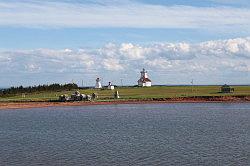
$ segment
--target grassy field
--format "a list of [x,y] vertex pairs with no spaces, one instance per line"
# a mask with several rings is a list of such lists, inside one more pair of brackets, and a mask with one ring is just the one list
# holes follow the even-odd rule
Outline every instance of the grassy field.
[[[236,89],[234,93],[226,94],[220,93],[220,86],[165,86],[154,86],[149,88],[131,87],[124,87],[116,88],[119,92],[121,99],[138,99],[161,98],[172,98],[181,97],[202,96],[234,96],[243,95],[250,96],[250,86],[232,86]],[[62,94],[68,94],[68,95],[72,94],[75,90],[73,91],[51,92],[46,92],[34,93],[26,94],[24,98],[21,94],[10,97],[0,97],[0,101],[41,101],[56,100]],[[108,100],[113,98],[114,91],[108,90],[85,89],[85,90],[80,89],[79,91],[82,93],[87,94],[97,93],[99,97],[98,101],[99,100]]]

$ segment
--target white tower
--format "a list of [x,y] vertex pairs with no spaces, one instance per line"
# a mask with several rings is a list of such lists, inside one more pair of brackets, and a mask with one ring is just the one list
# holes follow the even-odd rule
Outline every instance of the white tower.
[[101,89],[102,87],[100,78],[98,78],[97,77],[96,82],[95,88],[97,89]]

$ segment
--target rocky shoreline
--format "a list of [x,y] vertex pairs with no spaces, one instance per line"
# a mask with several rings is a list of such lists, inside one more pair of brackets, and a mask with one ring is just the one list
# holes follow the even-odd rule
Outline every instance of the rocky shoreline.
[[67,102],[45,101],[29,101],[21,102],[23,101],[7,102],[0,102],[0,110],[13,109],[35,108],[50,107],[55,107],[76,106],[83,106],[100,105],[104,105],[125,104],[147,104],[168,103],[204,103],[202,102],[211,103],[216,103],[230,102],[234,103],[241,102],[250,102],[250,96],[199,96],[199,97],[167,98],[159,98],[141,99],[137,99],[117,100],[97,101]]

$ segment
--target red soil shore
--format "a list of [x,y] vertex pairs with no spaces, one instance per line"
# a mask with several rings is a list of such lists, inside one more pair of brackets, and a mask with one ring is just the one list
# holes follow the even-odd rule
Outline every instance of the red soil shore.
[[104,105],[125,104],[148,104],[153,103],[151,104],[164,103],[200,103],[207,102],[205,103],[216,102],[237,102],[250,102],[250,96],[246,96],[228,97],[230,96],[224,97],[217,97],[206,96],[202,97],[198,97],[178,98],[163,98],[151,99],[147,99],[141,100],[143,99],[126,100],[120,101],[122,100],[114,101],[103,101],[83,102],[0,102],[0,110],[11,109],[16,109],[33,108],[52,107],[56,107],[61,106],[59,107],[70,106],[79,106],[100,105]]

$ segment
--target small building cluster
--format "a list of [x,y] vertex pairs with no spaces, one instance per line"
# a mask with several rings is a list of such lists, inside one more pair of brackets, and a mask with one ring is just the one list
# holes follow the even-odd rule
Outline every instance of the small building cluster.
[[[148,76],[148,75],[147,71],[143,68],[143,69],[140,73],[141,75],[139,80],[138,81],[138,86],[143,87],[151,87],[152,85],[152,83]],[[95,89],[102,89],[104,88],[101,83],[101,79],[99,78],[96,79]],[[113,86],[111,82],[110,83],[109,81],[108,86],[104,87],[110,90],[114,90],[115,88],[114,84]]]
[[101,83],[101,79],[99,78],[96,79],[95,89],[100,89],[107,88],[109,90],[114,90],[115,88],[114,84],[113,86],[111,82],[108,83],[108,86],[104,87],[103,87]]

